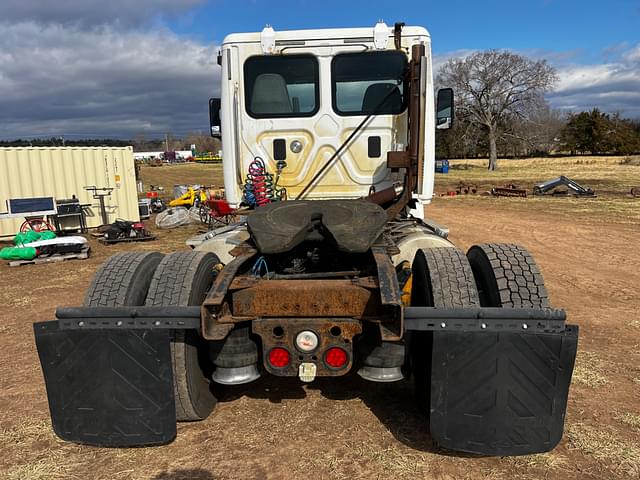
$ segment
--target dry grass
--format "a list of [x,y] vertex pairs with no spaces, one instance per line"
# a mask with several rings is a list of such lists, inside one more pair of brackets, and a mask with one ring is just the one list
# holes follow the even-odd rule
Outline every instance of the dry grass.
[[[639,447],[633,440],[637,408],[628,400],[638,389],[640,378],[626,337],[613,345],[595,336],[589,352],[579,351],[574,379],[580,384],[570,395],[569,417],[564,441],[551,453],[504,458],[454,457],[433,449],[427,432],[416,426],[419,419],[406,408],[413,403],[400,401],[397,391],[363,395],[372,406],[358,398],[351,398],[352,388],[329,390],[331,399],[338,392],[345,399],[329,400],[316,389],[306,388],[304,401],[289,392],[297,392],[297,386],[283,387],[280,380],[267,384],[268,394],[255,387],[239,399],[221,401],[217,413],[204,422],[180,425],[178,438],[169,446],[145,449],[96,449],[63,442],[54,436],[48,421],[30,417],[32,411],[46,416],[42,385],[37,391],[32,381],[38,363],[28,325],[36,313],[50,311],[64,298],[67,303],[80,302],[91,272],[109,255],[131,249],[132,245],[117,245],[107,248],[98,245],[89,261],[46,266],[46,280],[38,278],[45,269],[28,269],[31,291],[26,296],[22,271],[5,269],[13,278],[4,280],[2,299],[16,319],[8,330],[0,326],[6,344],[17,345],[3,357],[4,372],[11,372],[12,378],[24,378],[24,396],[16,397],[7,385],[3,425],[10,426],[0,430],[0,479],[117,479],[318,478],[412,479],[416,478],[489,480],[638,477]],[[489,208],[513,209],[515,221],[535,209],[562,211],[567,215],[589,208],[608,216],[593,219],[607,228],[612,211],[621,204],[611,193],[592,201],[565,199],[517,199],[475,198],[480,207],[469,204],[479,216]],[[173,183],[216,183],[222,179],[219,165],[179,165],[143,169],[144,182],[164,185],[171,195]],[[134,245],[136,250],[166,250],[185,249],[184,240],[197,231],[197,226],[173,231],[159,231],[159,241]],[[629,180],[640,179],[633,162],[615,165],[615,159],[595,159],[579,165],[572,158],[574,168],[599,178],[606,166],[620,182],[619,168],[627,169]],[[587,335],[600,330],[589,319],[600,311],[586,312],[579,303],[579,294],[572,294],[570,307]],[[438,181],[457,182],[458,173],[484,177],[489,185],[496,178],[479,167],[438,176]],[[547,178],[546,170],[526,161],[514,161],[531,182]],[[620,316],[620,328],[630,321],[634,334],[640,323],[631,313]],[[596,426],[577,424],[581,419],[598,418]],[[502,162],[500,174],[510,181],[507,162]],[[35,291],[39,302],[11,301],[15,298],[35,298]],[[550,216],[550,223],[565,221],[566,217]],[[640,199],[627,199],[634,203],[636,221]],[[591,187],[583,177],[564,172]],[[52,289],[51,277],[61,289]],[[32,359],[26,368],[22,357]],[[548,262],[564,263],[552,256]],[[591,221],[589,217],[580,217],[578,222]],[[609,410],[620,413],[614,419]]]
[[640,415],[633,413],[629,412],[625,412],[615,416],[615,419],[626,425],[627,425],[639,431],[640,431]]
[[[443,192],[454,188],[459,181],[478,184],[481,191],[488,191],[493,186],[513,182],[521,185],[531,191],[534,184],[561,175],[567,176],[596,191],[599,197],[592,199],[552,198],[509,199],[486,197],[492,207],[508,205],[523,209],[525,202],[527,208],[558,213],[605,216],[619,223],[640,223],[640,200],[630,197],[629,192],[632,186],[640,184],[640,156],[630,157],[578,157],[536,158],[521,160],[499,160],[499,170],[492,172],[486,170],[486,160],[452,160],[449,174],[436,174],[436,192]],[[220,188],[223,184],[222,165],[186,163],[156,167],[142,166],[141,174],[145,189],[151,184],[162,185],[165,189],[163,196],[167,198],[172,197],[173,185],[185,183],[185,179],[194,184],[214,185]]]
[[3,427],[0,431],[0,444],[6,448],[10,447],[21,448],[32,442],[45,439],[52,436],[50,421],[47,419],[41,419],[25,418],[20,420],[17,424],[11,427]]
[[548,453],[529,455],[510,457],[505,457],[505,460],[510,463],[515,467],[528,469],[532,468],[555,469],[562,468],[568,464],[567,458],[564,456],[555,452],[548,452]]
[[187,181],[192,184],[198,184],[219,187],[223,187],[222,164],[208,164],[184,163],[182,164],[167,165],[160,167],[152,167],[143,165],[141,168],[141,177],[145,189],[148,189],[151,184],[164,187],[164,195],[173,196],[173,186],[183,184]]
[[379,470],[392,473],[394,478],[403,477],[415,478],[416,475],[421,473],[429,464],[429,460],[426,454],[410,450],[404,451],[402,455],[398,455],[398,449],[396,446],[383,448],[372,449],[368,443],[351,443],[344,446],[361,462],[376,465]]
[[[499,160],[499,170],[490,173],[486,168],[487,160],[451,160],[451,168],[448,174],[436,174],[436,192],[442,193],[454,189],[459,181],[478,184],[479,192],[487,192],[494,186],[499,186],[509,183],[514,183],[526,189],[531,194],[534,185],[561,175],[565,175],[586,187],[596,190],[597,198],[550,197],[506,198],[485,197],[491,208],[498,207],[529,208],[533,210],[543,210],[552,214],[563,214],[589,216],[596,216],[595,220],[613,220],[617,223],[634,224],[640,223],[640,199],[631,197],[629,193],[632,186],[640,185],[640,157],[633,157],[628,161],[623,157],[561,157],[557,158],[536,158],[520,160]],[[456,200],[465,198],[459,195]]]
[[599,387],[608,383],[608,380],[604,373],[604,363],[595,352],[579,351],[576,358],[576,362],[573,374],[573,381],[580,384],[593,388]]
[[603,462],[612,462],[616,471],[633,478],[640,476],[640,445],[636,442],[627,441],[611,428],[600,426],[596,427],[580,423],[569,423],[566,433],[570,447],[578,449],[588,456]]
[[49,420],[37,419],[27,417],[20,420],[15,426],[0,429],[0,442],[6,455],[10,453],[32,452],[28,455],[18,455],[22,461],[11,466],[6,473],[8,480],[39,480],[65,478],[69,478],[68,471],[70,467],[69,463],[66,459],[63,451],[58,448],[59,441],[53,434]]
[[589,157],[534,158],[519,160],[499,160],[499,169],[490,173],[486,168],[487,160],[450,160],[451,168],[449,175],[453,173],[462,180],[468,181],[485,182],[508,182],[521,183],[526,185],[544,181],[557,176],[563,175],[585,184],[584,186],[594,188],[600,187],[628,193],[631,187],[640,183],[640,156],[633,157],[628,161],[623,157]]
[[7,473],[7,480],[37,480],[60,479],[66,479],[70,478],[66,467],[64,458],[56,457],[58,458],[50,457],[29,463],[16,466],[10,469]]

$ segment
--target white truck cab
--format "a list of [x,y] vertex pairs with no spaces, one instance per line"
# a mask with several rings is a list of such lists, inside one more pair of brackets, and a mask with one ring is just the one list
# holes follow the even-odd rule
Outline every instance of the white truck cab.
[[226,37],[221,54],[223,98],[210,100],[212,134],[222,134],[227,201],[254,207],[245,220],[209,232],[212,236],[192,251],[160,252],[124,252],[110,258],[97,272],[81,307],[57,309],[56,320],[33,325],[55,432],[64,440],[109,447],[149,446],[170,443],[177,434],[176,421],[204,420],[215,409],[218,388],[238,388],[263,376],[296,377],[304,383],[356,373],[365,381],[389,383],[412,378],[419,408],[429,416],[428,428],[434,444],[447,449],[496,456],[538,453],[552,450],[561,439],[578,335],[577,326],[565,324],[565,311],[552,309],[540,271],[526,248],[502,243],[474,245],[465,254],[446,239],[446,232],[421,217],[432,195],[434,175],[434,128],[450,128],[453,118],[453,91],[442,88],[434,105],[429,35],[423,28],[378,24],[372,29],[345,29],[239,34]]
[[[429,32],[423,27],[397,25],[391,28],[381,22],[371,28],[356,28],[286,31],[276,31],[268,25],[262,32],[230,34],[224,39],[218,60],[221,66],[221,99],[211,99],[212,135],[222,137],[226,200],[235,208],[243,202],[243,190],[249,167],[256,157],[262,159],[268,172],[279,173],[277,187],[286,189],[287,199],[305,198],[310,200],[359,198],[402,182],[402,173],[387,168],[387,152],[404,151],[408,143],[407,115],[408,107],[406,73],[413,45],[424,45],[420,91],[422,112],[420,141],[424,157],[417,187],[412,195],[416,202],[411,214],[424,218],[424,206],[433,196],[435,123],[431,48]],[[316,178],[316,174],[365,119],[367,123],[347,142],[328,168]]]

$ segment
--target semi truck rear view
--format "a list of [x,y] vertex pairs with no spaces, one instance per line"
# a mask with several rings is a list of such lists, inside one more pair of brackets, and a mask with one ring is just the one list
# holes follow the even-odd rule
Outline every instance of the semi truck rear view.
[[489,455],[519,455],[552,450],[561,439],[579,329],[566,323],[566,312],[551,307],[542,276],[531,254],[521,246],[502,243],[478,244],[463,253],[448,240],[448,229],[428,219],[428,205],[433,197],[436,129],[450,129],[454,121],[454,91],[444,88],[434,93],[431,39],[425,28],[378,22],[373,28],[276,31],[270,26],[259,32],[226,36],[218,60],[221,67],[221,97],[210,100],[211,134],[222,137],[225,196],[229,206],[250,208],[245,220],[217,229],[190,244],[196,248],[172,253],[128,252],[111,257],[97,272],[82,307],[58,308],[55,320],[33,325],[46,384],[53,428],[65,440],[100,446],[137,446],[166,444],[176,438],[176,421],[203,420],[215,411],[215,390],[256,381],[262,376],[297,377],[301,382],[355,374],[370,382],[413,381],[418,405],[429,417],[423,426],[443,448]]

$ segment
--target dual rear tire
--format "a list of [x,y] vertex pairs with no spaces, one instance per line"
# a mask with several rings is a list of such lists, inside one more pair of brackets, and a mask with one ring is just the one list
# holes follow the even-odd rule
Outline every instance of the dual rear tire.
[[458,248],[435,248],[418,250],[412,268],[413,280],[412,297],[411,306],[458,307],[475,307],[550,308],[549,298],[542,275],[531,254],[523,247],[511,244],[479,244],[470,248],[465,256]]
[[[201,304],[215,279],[215,265],[221,262],[213,253],[191,251],[173,253],[166,256],[157,252],[128,252],[111,256],[97,271],[85,297],[84,305],[97,307],[140,306],[192,306]],[[189,421],[205,419],[216,406],[216,399],[211,387],[210,379],[214,368],[210,360],[206,346],[195,330],[171,330],[171,351],[177,421]]]
[[[550,307],[548,296],[541,273],[530,253],[520,246],[509,244],[480,244],[470,248],[466,255],[460,250],[454,247],[443,247],[418,250],[412,266],[412,280],[411,305],[447,308],[482,307],[544,308]],[[430,407],[432,332],[413,332],[408,340],[410,347],[410,356],[417,400],[420,408],[427,413]]]

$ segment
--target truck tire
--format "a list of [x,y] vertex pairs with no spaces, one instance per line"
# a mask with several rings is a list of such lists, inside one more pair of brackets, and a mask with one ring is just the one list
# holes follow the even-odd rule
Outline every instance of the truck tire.
[[411,302],[412,306],[430,306],[447,308],[480,306],[480,302],[472,271],[468,261],[463,252],[456,248],[450,247],[439,247],[419,250],[416,254],[412,267],[413,282]]
[[101,307],[143,306],[154,272],[164,255],[158,252],[126,252],[111,256],[97,271],[86,293],[84,301],[84,306]]
[[[474,307],[480,306],[480,302],[472,271],[466,256],[459,249],[451,247],[438,247],[418,250],[412,265],[412,280],[411,305],[447,308]],[[428,414],[430,406],[431,364],[431,354],[433,338],[432,332],[412,332],[410,343],[411,360],[416,396],[420,410]]]
[[481,307],[546,308],[550,306],[548,295],[542,275],[531,254],[524,248],[517,245],[493,243],[495,244],[480,244],[471,247],[467,253],[480,297]]
[[[174,390],[177,421],[192,421],[205,419],[213,410],[217,401],[211,389],[210,379],[214,368],[209,358],[208,351],[204,342],[195,330],[171,330],[171,352],[174,377]],[[215,274],[214,266],[220,262],[214,253],[195,251],[171,253],[164,258],[156,270],[150,286],[146,301],[146,306],[195,306],[201,304],[213,282]]]

